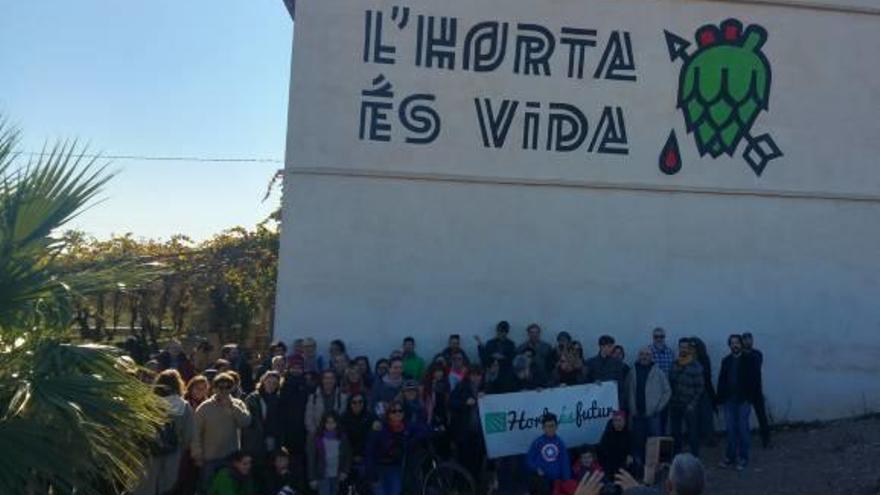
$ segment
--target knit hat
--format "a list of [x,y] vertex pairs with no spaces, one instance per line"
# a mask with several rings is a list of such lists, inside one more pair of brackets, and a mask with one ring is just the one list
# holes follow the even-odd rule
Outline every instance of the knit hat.
[[617,410],[612,414],[612,418],[619,418],[617,417],[624,419],[625,421],[627,417],[627,413],[623,410]]
[[513,362],[513,366],[514,370],[519,371],[526,369],[528,365],[528,358],[523,355],[519,355],[514,358]]

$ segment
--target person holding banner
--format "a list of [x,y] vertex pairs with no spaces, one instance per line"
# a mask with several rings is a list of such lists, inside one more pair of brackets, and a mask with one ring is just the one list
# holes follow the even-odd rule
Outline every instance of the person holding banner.
[[457,450],[458,462],[468,470],[479,487],[480,483],[483,464],[486,454],[485,446],[483,440],[482,425],[477,402],[483,394],[483,372],[481,366],[475,365],[461,383],[451,392],[449,400],[450,416],[450,431]]

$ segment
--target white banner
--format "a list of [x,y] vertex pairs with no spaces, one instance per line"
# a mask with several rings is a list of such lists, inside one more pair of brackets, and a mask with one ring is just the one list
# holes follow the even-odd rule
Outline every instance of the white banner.
[[547,413],[554,413],[559,421],[558,434],[568,447],[598,443],[609,419],[618,406],[617,384],[613,382],[582,385],[498,395],[487,395],[479,400],[479,409],[483,424],[484,437],[489,458],[494,458],[525,453],[531,444],[542,432],[542,418]]

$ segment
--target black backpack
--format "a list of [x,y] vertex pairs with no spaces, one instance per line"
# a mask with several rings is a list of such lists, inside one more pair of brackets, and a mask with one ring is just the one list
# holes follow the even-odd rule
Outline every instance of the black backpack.
[[154,454],[159,455],[164,455],[171,454],[177,451],[180,443],[180,439],[177,430],[176,422],[172,419],[168,419],[158,430],[156,441],[153,451]]

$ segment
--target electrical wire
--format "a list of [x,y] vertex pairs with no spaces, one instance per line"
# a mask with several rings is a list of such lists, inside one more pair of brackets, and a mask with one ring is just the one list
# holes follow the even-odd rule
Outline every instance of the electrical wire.
[[[218,157],[196,156],[159,156],[155,155],[101,154],[83,154],[82,158],[95,159],[120,160],[139,161],[158,161],[181,162],[229,163],[261,163],[284,164],[283,160],[272,158],[246,157]],[[22,153],[23,155],[34,156],[48,156],[52,153],[46,152],[38,152],[28,151]]]

